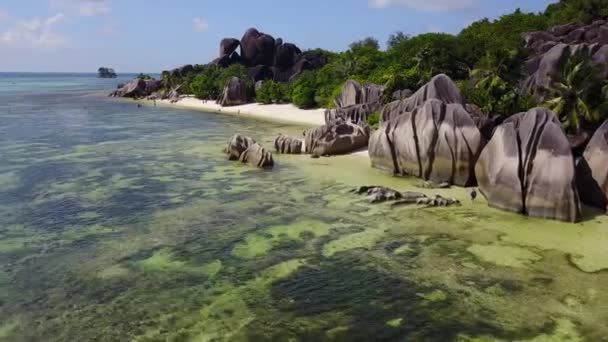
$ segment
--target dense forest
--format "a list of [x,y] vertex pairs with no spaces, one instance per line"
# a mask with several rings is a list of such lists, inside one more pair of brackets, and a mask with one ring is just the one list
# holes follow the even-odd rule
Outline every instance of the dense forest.
[[254,90],[254,83],[247,75],[247,69],[238,63],[223,69],[215,64],[195,65],[193,72],[183,77],[177,77],[169,72],[163,72],[162,79],[165,89],[180,87],[182,93],[193,94],[202,99],[217,99],[229,77],[236,76],[247,80],[252,98],[261,103],[274,103],[291,102],[300,108],[333,107],[334,101],[345,81],[351,79],[363,83],[374,83],[385,87],[385,103],[392,100],[394,91],[405,89],[414,91],[438,74],[446,74],[456,82],[467,102],[476,105],[486,114],[507,116],[540,105],[551,108],[560,116],[565,127],[577,131],[580,121],[596,123],[607,117],[606,102],[608,91],[605,80],[595,76],[599,74],[583,50],[565,66],[562,77],[558,77],[554,86],[544,89],[546,93],[542,100],[522,93],[520,89],[525,76],[524,66],[529,55],[523,37],[526,32],[541,31],[560,24],[573,23],[589,24],[596,20],[608,18],[608,0],[562,0],[557,3],[549,5],[543,13],[525,13],[518,9],[495,20],[483,19],[473,23],[456,35],[441,33],[429,33],[413,36],[403,32],[397,32],[388,37],[385,50],[381,49],[379,42],[376,38],[370,37],[352,43],[347,51],[338,53],[315,49],[329,60],[322,68],[312,71],[306,71],[287,84],[266,80]]

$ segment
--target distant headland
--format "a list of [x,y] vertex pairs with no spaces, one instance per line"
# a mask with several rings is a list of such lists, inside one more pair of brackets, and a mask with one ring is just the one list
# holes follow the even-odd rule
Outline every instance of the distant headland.
[[116,71],[115,73],[114,69],[105,67],[100,67],[98,70],[98,77],[101,78],[116,78],[117,76]]

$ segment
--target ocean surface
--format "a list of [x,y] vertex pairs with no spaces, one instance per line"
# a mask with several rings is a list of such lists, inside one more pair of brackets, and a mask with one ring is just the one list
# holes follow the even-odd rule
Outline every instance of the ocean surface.
[[[608,219],[598,213],[591,215],[580,225],[526,218],[488,208],[483,199],[471,203],[467,189],[431,190],[419,188],[420,180],[395,178],[370,168],[368,161],[360,157],[313,158],[275,155],[276,168],[269,172],[226,160],[221,151],[229,137],[236,132],[252,136],[270,148],[277,133],[300,135],[303,128],[255,121],[236,117],[150,106],[138,108],[133,101],[109,99],[105,94],[133,75],[116,79],[98,79],[92,74],[48,74],[0,73],[0,341],[461,341],[608,341]],[[447,208],[398,207],[370,204],[348,191],[358,185],[380,185],[460,198],[463,206]]]

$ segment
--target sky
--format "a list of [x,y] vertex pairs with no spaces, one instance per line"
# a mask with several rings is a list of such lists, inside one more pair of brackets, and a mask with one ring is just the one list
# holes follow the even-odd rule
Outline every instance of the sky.
[[525,11],[540,12],[553,0],[273,0],[22,0],[0,0],[0,71],[65,72],[95,72],[99,66],[113,67],[118,72],[157,72],[185,64],[204,64],[217,57],[220,40],[225,37],[240,38],[247,29],[251,27],[297,45],[303,50],[318,47],[334,51],[344,51],[352,41],[372,36],[384,43],[392,32],[401,31],[411,35],[429,32],[457,33],[471,23],[482,18],[494,19],[519,8]]

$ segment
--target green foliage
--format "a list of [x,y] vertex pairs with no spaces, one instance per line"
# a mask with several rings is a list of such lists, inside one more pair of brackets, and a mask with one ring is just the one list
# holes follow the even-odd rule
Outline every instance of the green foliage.
[[315,73],[309,71],[305,71],[292,83],[291,88],[291,101],[299,108],[314,108],[317,104],[315,100],[316,80]]
[[228,79],[232,77],[238,77],[241,79],[246,80],[248,88],[253,90],[253,83],[247,74],[247,70],[244,66],[236,64],[222,69],[215,65],[210,64],[203,66],[198,66],[196,70],[197,74],[194,73],[181,80],[182,84],[182,91],[192,94],[201,99],[216,99],[222,91]]
[[410,38],[410,36],[401,31],[398,31],[390,35],[387,41],[387,48],[390,49],[394,47],[401,42],[406,40]]
[[378,129],[380,120],[380,116],[379,112],[373,112],[368,116],[367,121],[368,125],[373,129]]
[[136,79],[143,80],[153,80],[154,78],[148,74],[141,73],[136,76]]
[[[480,20],[472,24],[461,32],[458,36],[458,42],[461,47],[463,61],[472,69],[480,62],[480,59],[488,54],[495,55],[499,55],[501,52],[523,50],[524,43],[521,35],[526,32],[537,31],[546,29],[548,25],[546,17],[531,13],[526,13],[522,12],[518,9],[514,13],[501,16],[499,19],[492,22],[487,19]],[[521,55],[521,63],[525,56]]]
[[591,54],[588,49],[584,49],[569,58],[561,73],[555,77],[550,88],[545,90],[549,98],[543,105],[552,110],[559,118],[567,132],[577,133],[583,124],[594,125],[601,123],[608,115],[608,86],[605,80],[598,76],[602,73],[591,62]]
[[268,81],[263,81],[261,86],[256,92],[256,101],[264,104],[281,103],[289,101],[288,86],[285,84],[275,82],[271,80],[266,80]]
[[379,50],[380,46],[378,40],[372,37],[367,37],[365,39],[351,43],[349,47],[352,51],[363,50],[363,49],[368,50]]
[[579,23],[588,24],[595,20],[608,18],[608,0],[560,0],[558,3],[549,5],[545,11],[545,15],[548,19],[549,25],[556,25],[574,22]]

